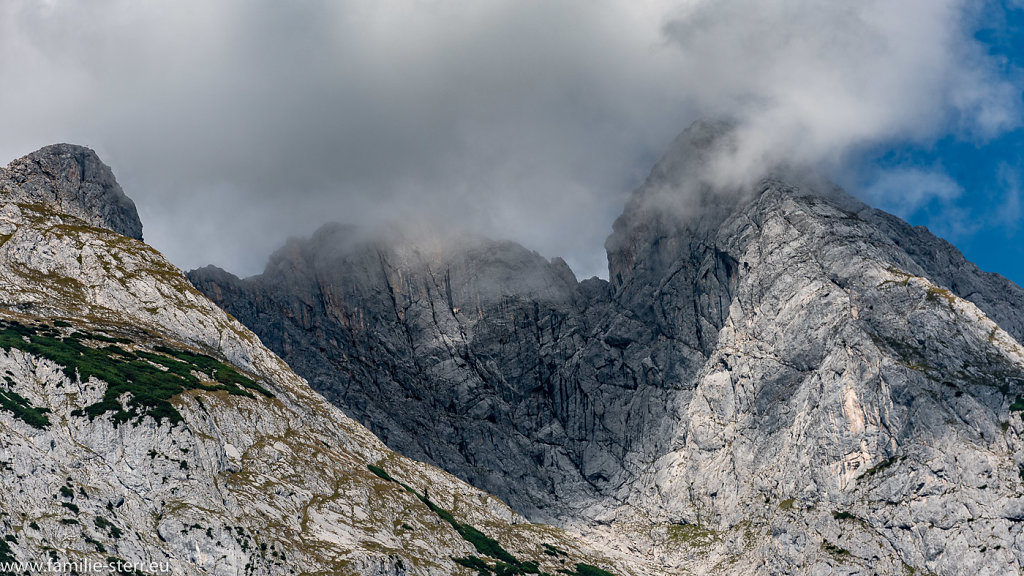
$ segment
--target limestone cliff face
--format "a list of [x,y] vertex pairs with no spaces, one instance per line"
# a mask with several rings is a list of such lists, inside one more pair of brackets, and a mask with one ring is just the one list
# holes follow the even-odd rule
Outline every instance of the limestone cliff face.
[[[549,505],[548,498],[530,499],[557,490],[592,492],[565,445],[566,428],[549,417],[556,408],[568,415],[582,413],[570,404],[581,401],[572,391],[558,391],[551,380],[575,354],[588,328],[577,312],[588,304],[568,267],[561,261],[550,262],[514,244],[469,239],[467,248],[433,253],[359,237],[346,228],[326,227],[307,242],[293,242],[274,256],[263,276],[243,281],[213,267],[191,272],[191,279],[236,317],[261,327],[261,340],[289,358],[319,392],[368,423],[387,442],[404,447],[408,455],[460,471],[469,480],[516,502],[520,509],[536,511]],[[592,441],[593,422],[573,421],[572,436],[582,443]],[[607,301],[608,291],[601,285],[592,298]],[[514,493],[507,487],[521,483],[531,484]],[[552,439],[549,445],[534,444],[538,436]]]
[[77,217],[91,225],[108,229],[131,238],[142,240],[142,225],[133,202],[125,195],[108,166],[103,163],[91,149],[68,144],[58,144],[45,147],[29,155],[14,161],[5,169],[0,168],[0,194],[9,201],[49,204],[56,208],[59,212]]
[[409,242],[371,240],[334,228],[283,248],[263,274],[243,281],[211,267],[189,273],[191,282],[254,331],[326,397],[375,431],[391,448],[432,462],[502,498],[527,516],[578,527],[614,549],[652,555],[665,569],[767,574],[871,573],[1014,574],[1024,565],[1024,421],[1023,292],[1005,279],[980,272],[942,240],[854,200],[822,180],[789,169],[728,190],[716,189],[700,174],[717,148],[730,146],[728,125],[698,124],[682,135],[630,202],[608,241],[610,280],[573,281],[561,261],[547,261],[516,245],[483,241],[418,255]]
[[[182,273],[146,244],[115,231],[140,231],[133,207],[121,201],[116,183],[84,149],[59,146],[16,161],[0,198],[0,527],[0,573],[42,572],[48,562],[58,571],[236,575],[261,574],[471,575],[486,571],[593,574],[597,566],[617,574],[652,574],[642,559],[596,554],[560,529],[529,524],[501,502],[439,470],[398,455],[316,393],[250,332],[193,288]],[[97,213],[87,213],[96,202],[106,207]]]

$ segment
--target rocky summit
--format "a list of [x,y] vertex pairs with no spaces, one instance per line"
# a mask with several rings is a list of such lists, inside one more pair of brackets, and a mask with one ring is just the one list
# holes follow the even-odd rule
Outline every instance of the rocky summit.
[[0,193],[18,199],[22,202],[47,205],[64,214],[74,216],[90,225],[111,230],[127,237],[142,240],[142,224],[132,200],[126,196],[117,182],[110,168],[101,161],[92,149],[68,144],[58,144],[45,147],[29,155],[14,161],[6,169],[0,168]]
[[556,527],[531,524],[494,497],[433,467],[394,453],[368,431],[322,398],[250,332],[191,286],[183,273],[141,241],[141,225],[132,203],[124,196],[108,168],[88,149],[64,145],[49,147],[17,161],[0,173],[0,566],[0,574],[79,573],[210,575],[332,574],[377,575],[573,574],[579,576],[657,574],[657,567],[638,557],[602,551]]
[[261,275],[242,280],[215,268],[196,269],[187,276],[195,286],[250,329],[320,393],[404,455],[429,462],[504,500],[524,516],[579,532],[606,552],[642,562],[648,574],[1022,574],[1024,552],[1024,291],[1004,278],[977,270],[951,244],[865,205],[823,180],[796,168],[778,168],[722,187],[713,176],[731,145],[729,125],[703,122],[684,132],[631,198],[607,242],[610,279],[577,281],[563,261],[546,259],[518,245],[477,238],[435,242],[333,226],[281,248]]

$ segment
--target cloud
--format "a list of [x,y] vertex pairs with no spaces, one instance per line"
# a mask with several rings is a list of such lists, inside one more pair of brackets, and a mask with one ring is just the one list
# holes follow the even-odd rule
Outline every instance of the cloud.
[[[1020,240],[1022,205],[1019,130],[1000,138],[981,148],[974,148],[966,143],[953,144],[954,152],[942,154],[949,159],[948,171],[957,178],[956,184],[943,170],[943,166],[936,164],[916,169],[905,168],[923,160],[916,153],[889,155],[883,160],[884,170],[874,172],[867,188],[872,194],[868,200],[900,214],[913,224],[926,226],[934,233],[955,243],[970,261],[974,261],[983,269],[997,272],[1022,285],[1024,254]],[[918,173],[920,178],[907,177],[902,183],[891,175],[903,172]],[[918,191],[912,198],[915,202],[899,205],[906,190]],[[949,145],[948,141],[940,144],[940,148]]]
[[996,212],[993,216],[993,220],[1005,228],[1010,235],[1014,234],[1020,230],[1021,217],[1024,213],[1022,205],[1024,194],[1024,188],[1022,188],[1022,175],[1020,166],[1001,163],[997,172],[997,181],[1003,196],[996,202]]
[[935,234],[957,242],[966,241],[979,232],[999,231],[996,237],[1012,238],[1019,230],[1022,213],[1022,200],[1021,175],[1019,167],[1001,161],[997,167],[992,189],[974,191],[977,196],[985,195],[975,201],[968,201],[968,192],[940,167],[921,168],[917,167],[890,168],[876,172],[861,194],[862,198],[874,206],[897,215],[907,220],[926,225]]
[[903,168],[881,172],[877,178],[864,192],[864,196],[875,206],[904,218],[908,218],[933,203],[948,204],[965,194],[963,188],[956,182],[941,170],[932,170],[917,168]]
[[511,0],[169,1],[99,0],[92,2],[15,0],[0,4],[0,110],[0,156],[15,157],[51,142],[70,141],[97,148],[141,210],[147,239],[185,269],[213,262],[242,274],[255,273],[288,235],[306,235],[323,222],[419,221],[517,240],[549,256],[563,255],[579,275],[604,274],[603,241],[628,194],[678,132],[698,117],[724,115],[739,121],[743,144],[721,169],[723,176],[748,173],[780,158],[836,167],[860,147],[889,139],[925,140],[950,132],[983,139],[1017,123],[1020,88],[1008,83],[972,35],[970,2],[951,0],[866,1],[848,5],[808,0],[630,0],[524,2]]
[[384,219],[424,218],[517,239],[550,255],[565,254],[583,271],[601,272],[600,246],[623,196],[687,117],[669,81],[673,51],[662,45],[656,15],[642,9],[643,3],[387,1],[298,2],[146,2],[106,0],[94,3],[5,3],[0,9],[0,73],[15,80],[1,93],[3,154],[13,157],[50,142],[70,140],[95,147],[112,166],[143,214],[147,239],[184,267],[212,260],[240,272],[257,272],[266,256],[290,234],[307,234],[322,222],[334,220],[370,223]]
[[976,4],[957,0],[870,0],[852,3],[826,2],[818,0],[696,0],[686,3],[664,28],[683,55],[679,73],[693,82],[686,95],[694,107],[708,114],[732,117],[739,123],[738,148],[720,167],[720,179],[755,177],[779,161],[829,167],[841,166],[851,154],[878,143],[896,140],[926,141],[950,133],[984,140],[1020,124],[1020,89],[1003,74],[998,61],[989,57],[973,36],[971,22],[977,22]]

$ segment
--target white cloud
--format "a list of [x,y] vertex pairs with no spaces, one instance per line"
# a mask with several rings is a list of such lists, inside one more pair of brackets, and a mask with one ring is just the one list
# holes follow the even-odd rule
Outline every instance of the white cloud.
[[865,198],[873,205],[904,218],[912,216],[930,205],[937,203],[948,205],[964,194],[963,188],[943,171],[914,168],[904,168],[881,172],[878,177],[864,192]]
[[323,221],[369,222],[416,218],[515,239],[550,256],[563,254],[581,276],[604,272],[602,242],[630,187],[639,183],[657,156],[681,129],[700,116],[727,115],[741,121],[742,147],[722,166],[721,175],[746,175],[781,158],[835,167],[858,148],[889,139],[924,140],[953,131],[981,139],[1018,123],[1019,88],[1006,82],[973,38],[967,0],[867,0],[851,3],[804,0],[550,0],[351,0],[285,3],[268,0],[172,1],[98,0],[94,2],[13,0],[0,4],[0,134],[0,155],[12,158],[51,142],[70,141],[96,147],[141,209],[147,239],[185,268],[213,262],[242,273],[256,272],[267,254],[290,234],[307,234]]
[[869,0],[851,3],[814,0],[691,0],[665,28],[684,56],[679,73],[694,80],[686,94],[700,111],[734,117],[740,124],[739,148],[721,169],[733,177],[757,172],[779,160],[837,167],[854,151],[887,140],[926,140],[952,132],[975,138],[991,137],[1020,124],[1020,88],[1001,76],[996,60],[988,58],[972,35],[973,4],[960,0]]
[[863,191],[862,197],[872,205],[912,221],[926,225],[933,233],[958,243],[987,227],[1003,230],[1009,238],[1017,233],[1023,213],[1021,175],[1019,167],[1003,162],[997,170],[994,189],[976,191],[975,194],[984,194],[987,200],[981,198],[967,199],[968,192],[940,168],[895,168],[879,171]]
[[1022,205],[1024,201],[1024,188],[1022,188],[1022,180],[1021,167],[1019,166],[1002,163],[998,170],[997,178],[1002,194],[996,206],[996,213],[993,220],[999,223],[1013,234],[1019,230],[1024,209]]

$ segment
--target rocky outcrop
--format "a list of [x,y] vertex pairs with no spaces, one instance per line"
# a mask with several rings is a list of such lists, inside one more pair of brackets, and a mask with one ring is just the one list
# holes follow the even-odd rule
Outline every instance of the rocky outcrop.
[[30,203],[42,203],[50,205],[58,212],[74,216],[93,226],[105,228],[131,238],[142,240],[142,225],[133,201],[125,195],[108,166],[103,163],[91,149],[68,144],[58,144],[48,146],[10,163],[5,170],[0,167],[0,198],[7,202]]
[[945,243],[884,213],[872,210],[814,176],[787,167],[766,178],[718,186],[715,174],[731,146],[729,125],[702,122],[683,134],[631,199],[608,241],[610,281],[573,282],[560,262],[549,262],[518,246],[480,241],[417,254],[414,242],[362,238],[334,227],[278,252],[263,275],[243,280],[211,268],[190,272],[192,283],[254,331],[330,400],[378,433],[392,448],[430,461],[497,495],[527,516],[581,528],[610,548],[652,554],[668,570],[745,574],[881,573],[1018,574],[1024,561],[1022,509],[1024,354],[1018,341],[1024,302],[1019,288],[996,276],[981,273]]
[[924,227],[913,227],[893,215],[862,205],[853,205],[858,215],[878,227],[920,267],[919,274],[927,277],[961,297],[971,301],[1019,341],[1024,341],[1024,289],[1000,275],[982,271],[974,264],[966,260],[956,247],[932,234]]
[[[391,452],[372,434],[313,391],[249,331],[190,286],[184,275],[148,245],[96,225],[117,221],[108,212],[79,218],[98,182],[91,171],[55,177],[51,167],[40,172],[68,182],[83,182],[73,215],[59,211],[68,197],[6,196],[0,204],[0,573],[103,572],[190,575],[284,574],[441,575],[552,573],[561,570],[581,576],[603,569],[623,576],[658,573],[640,558],[597,553],[557,527],[531,525],[498,500],[437,469]],[[69,160],[71,168],[90,164]]]

